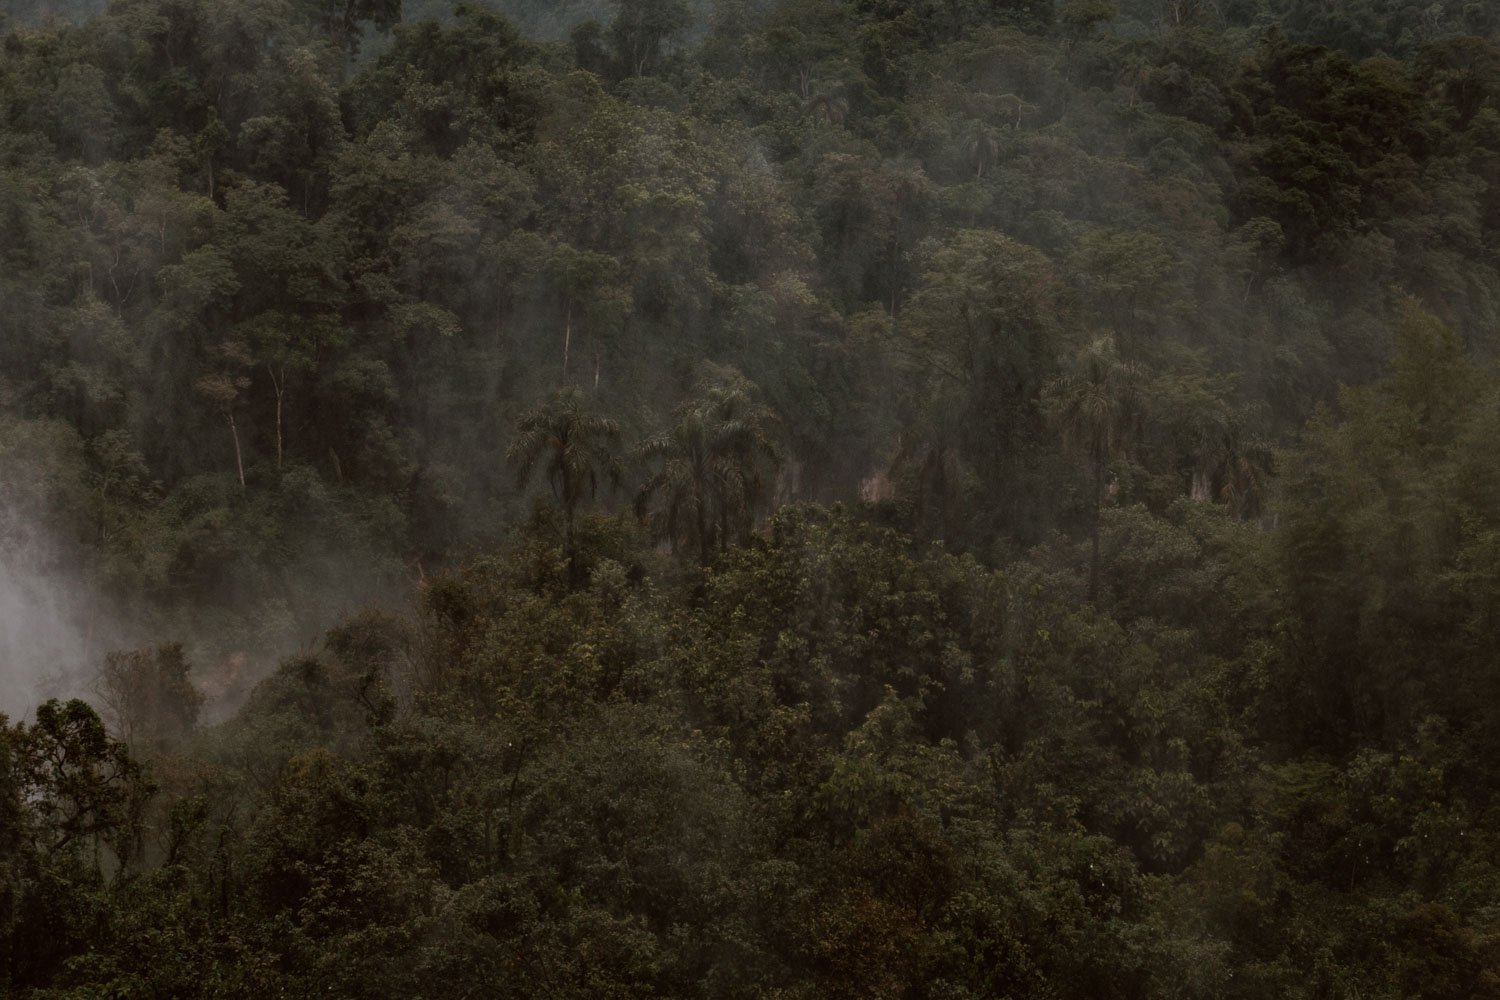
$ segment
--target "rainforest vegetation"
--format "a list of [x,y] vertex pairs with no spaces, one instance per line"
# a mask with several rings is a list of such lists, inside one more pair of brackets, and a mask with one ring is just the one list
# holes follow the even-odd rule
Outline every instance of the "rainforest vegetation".
[[0,15],[0,631],[0,996],[466,998],[1494,998],[1500,988],[1500,8],[1485,0],[468,0],[12,0]]

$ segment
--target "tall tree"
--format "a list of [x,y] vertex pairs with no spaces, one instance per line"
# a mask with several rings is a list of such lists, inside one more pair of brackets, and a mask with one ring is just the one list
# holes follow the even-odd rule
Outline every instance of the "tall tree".
[[1049,383],[1043,393],[1045,405],[1067,448],[1088,460],[1092,485],[1090,529],[1089,600],[1098,602],[1100,546],[1100,513],[1106,493],[1106,475],[1110,461],[1120,453],[1141,413],[1139,391],[1143,371],[1136,365],[1120,359],[1113,340],[1108,337],[1091,340],[1074,358],[1071,370]]
[[913,412],[908,422],[908,453],[939,478],[964,466],[973,470],[991,499],[990,507],[1001,530],[1025,532],[1048,518],[1040,508],[1032,458],[1035,440],[1044,433],[1036,398],[1055,369],[1059,330],[1067,308],[1052,261],[1034,248],[995,232],[963,229],[946,239],[927,241],[919,253],[923,277],[889,343],[898,362],[911,376]]
[[621,472],[617,454],[620,427],[616,421],[593,412],[584,393],[576,387],[565,386],[524,414],[517,423],[517,432],[507,451],[507,459],[515,469],[519,481],[525,482],[540,468],[563,510],[565,530],[565,552],[572,573],[576,554],[574,529],[577,509],[583,498],[596,496],[601,475],[615,485],[620,481]]
[[196,724],[204,697],[189,679],[190,665],[179,642],[127,651],[116,651],[107,655],[96,689],[109,714],[114,731],[127,747],[166,747],[182,739]]
[[219,361],[212,370],[198,378],[194,384],[196,390],[205,399],[212,404],[231,431],[238,478],[241,488],[246,486],[245,466],[236,412],[241,396],[250,386],[250,379],[241,372],[252,363],[243,344],[237,341],[227,341],[218,347]]
[[642,76],[663,61],[676,41],[691,23],[691,12],[687,0],[617,0],[618,11],[609,28],[610,38],[627,76]]
[[669,540],[675,550],[679,544],[696,547],[700,562],[706,566],[716,543],[722,550],[732,541],[747,537],[758,508],[765,500],[769,469],[780,455],[773,431],[775,415],[753,399],[754,385],[733,369],[715,368],[701,380],[695,395],[677,408],[671,429],[645,442],[637,452],[643,460],[661,460],[660,468],[641,485],[636,502],[637,513],[646,518],[655,537]]

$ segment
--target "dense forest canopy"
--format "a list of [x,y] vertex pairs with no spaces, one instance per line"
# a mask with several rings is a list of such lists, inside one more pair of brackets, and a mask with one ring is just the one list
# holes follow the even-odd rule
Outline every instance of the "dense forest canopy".
[[0,996],[1469,998],[1500,997],[1500,12],[1489,2],[1266,0],[467,0],[12,0],[0,13],[0,701],[0,927]]

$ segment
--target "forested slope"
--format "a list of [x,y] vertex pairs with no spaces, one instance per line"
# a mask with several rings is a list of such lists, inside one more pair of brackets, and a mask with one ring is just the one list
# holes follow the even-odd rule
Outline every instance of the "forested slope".
[[624,0],[598,5],[401,5],[395,0],[116,0],[101,13],[11,5],[0,62],[0,701],[21,720],[0,725],[0,992],[26,996],[1481,997],[1499,995],[1500,511],[1500,46],[1488,4],[1134,3]]

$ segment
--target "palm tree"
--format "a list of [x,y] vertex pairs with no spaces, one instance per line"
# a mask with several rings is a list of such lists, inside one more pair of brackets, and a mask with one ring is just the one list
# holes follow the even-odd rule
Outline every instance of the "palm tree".
[[889,469],[889,476],[901,483],[901,496],[910,498],[913,531],[920,535],[931,534],[946,541],[953,541],[957,536],[959,512],[963,506],[966,483],[972,476],[953,441],[953,434],[948,428],[936,427],[931,432],[909,431],[898,435],[897,448]]
[[657,471],[646,479],[637,495],[636,509],[657,538],[668,540],[675,551],[686,544],[695,547],[701,564],[707,565],[714,546],[725,549],[732,540],[743,542],[748,536],[757,510],[767,497],[768,471],[780,455],[773,436],[774,416],[753,399],[753,385],[733,369],[713,368],[699,384],[694,396],[677,407],[671,429],[643,443],[636,453],[641,459],[662,461]]
[[616,486],[620,480],[620,468],[616,455],[619,438],[617,421],[592,413],[582,390],[567,385],[522,415],[517,424],[516,434],[507,451],[507,460],[515,468],[519,484],[524,484],[536,469],[542,468],[564,514],[565,550],[571,573],[575,560],[574,526],[577,507],[584,497],[596,495],[601,474]]
[[1242,520],[1258,517],[1272,471],[1273,459],[1271,448],[1246,435],[1241,418],[1217,395],[1201,395],[1195,400],[1178,395],[1172,402],[1178,413],[1175,434],[1179,447],[1190,459],[1189,497],[1195,501],[1224,503],[1235,517]]
[[835,92],[817,88],[812,95],[805,100],[803,106],[803,113],[821,117],[826,124],[831,125],[843,122],[848,115],[848,101]]
[[[711,489],[713,458],[705,412],[699,407],[685,403],[677,412],[671,429],[644,442],[637,451],[637,456],[644,460],[661,459],[662,465],[641,486],[636,499],[636,513],[647,522],[654,537],[669,541],[675,554],[680,543],[696,545],[702,563],[707,563],[711,544],[710,527],[712,522]],[[651,507],[653,499],[660,499],[656,507]]]
[[1143,374],[1138,366],[1120,359],[1113,340],[1103,336],[1087,344],[1075,358],[1070,372],[1052,381],[1044,390],[1044,403],[1067,448],[1085,457],[1091,465],[1093,484],[1089,586],[1089,601],[1097,603],[1099,582],[1100,514],[1105,494],[1107,464],[1120,453],[1140,415],[1139,387]]
[[1214,498],[1225,504],[1236,518],[1243,520],[1259,517],[1273,469],[1273,453],[1270,447],[1260,441],[1244,437],[1237,428],[1221,439],[1208,457]]

